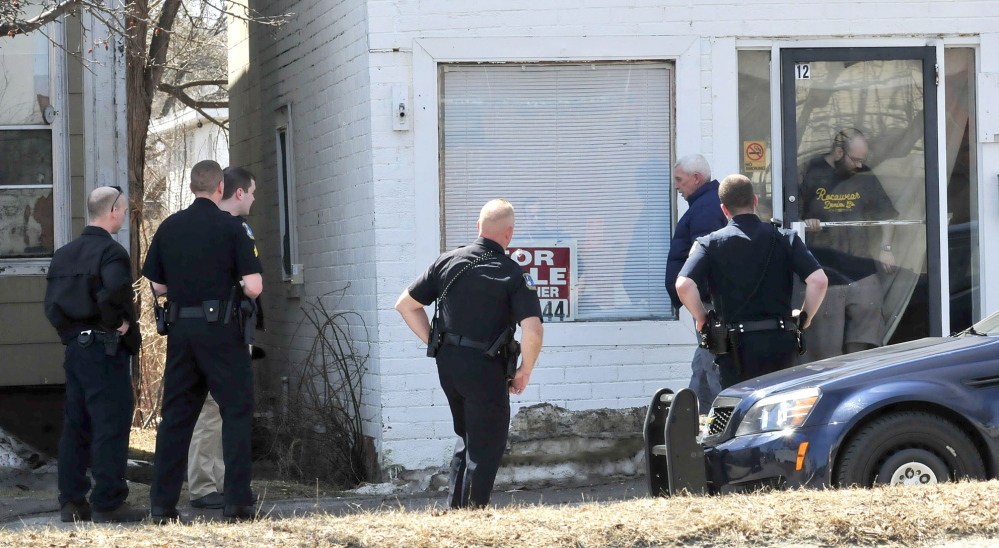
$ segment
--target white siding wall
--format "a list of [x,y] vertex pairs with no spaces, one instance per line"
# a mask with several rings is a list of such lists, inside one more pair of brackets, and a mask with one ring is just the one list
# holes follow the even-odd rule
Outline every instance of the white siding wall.
[[[662,58],[676,61],[676,157],[699,151],[709,158],[718,177],[737,171],[735,42],[799,39],[831,47],[848,37],[851,45],[873,45],[899,38],[922,39],[989,32],[999,24],[999,1],[830,2],[814,0],[773,2],[610,0],[569,0],[489,2],[466,0],[352,0],[348,2],[275,2],[266,12],[292,11],[300,14],[275,42],[260,41],[260,107],[266,116],[282,101],[294,101],[299,192],[299,220],[307,293],[317,295],[349,279],[352,285],[346,305],[362,310],[376,340],[367,386],[376,392],[364,400],[376,406],[365,413],[380,428],[382,465],[414,469],[445,464],[453,444],[450,417],[431,362],[391,306],[400,292],[434,258],[439,240],[436,164],[436,81],[432,62],[467,56],[467,46],[497,38],[488,60],[539,60],[538,50],[553,52],[544,59]],[[688,315],[668,325],[604,324],[548,326],[545,348],[527,394],[514,400],[514,407],[546,401],[576,409],[643,405],[656,387],[685,385],[694,338]],[[415,125],[410,131],[392,131],[390,98],[394,84],[410,86]],[[249,157],[264,162],[265,180],[275,180],[270,128],[265,125],[262,132],[239,133],[239,138],[264,141]],[[272,212],[268,267],[276,271],[276,200],[261,199],[257,209]],[[664,41],[661,54],[629,58],[632,41]],[[268,328],[274,342],[290,334],[297,316],[288,311],[284,327]],[[997,52],[981,50],[981,67],[995,67]],[[233,159],[239,161],[238,116],[234,114]],[[981,218],[985,227],[999,228],[992,208]],[[983,208],[998,201],[988,184]],[[982,167],[995,167],[986,148]],[[430,40],[435,46],[428,50],[419,44]],[[996,171],[985,169],[983,182]],[[987,295],[993,309],[999,300]],[[985,274],[999,267],[990,263]]]

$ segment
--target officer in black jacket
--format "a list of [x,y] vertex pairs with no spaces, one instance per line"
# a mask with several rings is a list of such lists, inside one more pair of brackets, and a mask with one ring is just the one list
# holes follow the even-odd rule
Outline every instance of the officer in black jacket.
[[157,295],[168,295],[170,321],[163,385],[162,420],[158,429],[153,481],[150,496],[154,521],[161,523],[180,518],[176,506],[186,472],[185,461],[195,423],[209,390],[218,404],[222,418],[222,439],[225,467],[223,516],[236,519],[251,519],[255,516],[254,499],[250,489],[253,388],[249,351],[242,334],[241,316],[238,311],[240,292],[248,298],[256,298],[262,291],[262,269],[251,232],[233,216],[217,207],[224,193],[223,172],[217,162],[201,161],[192,168],[190,187],[196,198],[191,206],[165,219],[152,239],[143,268],[143,275],[150,280]]
[[[424,307],[435,301],[440,309],[440,346],[436,357],[440,382],[449,403],[455,433],[459,436],[450,468],[449,503],[452,508],[486,506],[505,449],[510,419],[509,393],[523,394],[542,345],[543,333],[540,304],[533,281],[504,251],[512,239],[514,227],[514,207],[506,200],[492,200],[482,208],[478,222],[479,237],[473,244],[442,255],[399,298],[395,306],[407,324],[424,343],[429,342],[430,323]],[[522,329],[522,362],[508,385],[501,357],[486,357],[485,352],[508,330],[519,324]]]
[[[730,175],[720,184],[719,193],[722,209],[729,221],[727,226],[696,240],[676,282],[677,292],[684,305],[692,314],[700,332],[708,317],[699,295],[698,286],[707,282],[715,309],[730,333],[730,352],[717,356],[722,388],[794,365],[797,347],[797,328],[806,329],[823,299],[828,282],[824,273],[796,233],[761,221],[754,213],[758,202],[749,179],[741,175]],[[806,284],[805,298],[801,310],[792,310],[793,274],[798,275]]]
[[[135,314],[129,256],[125,248],[110,237],[119,231],[125,221],[128,205],[120,187],[100,187],[90,193],[87,204],[90,222],[79,237],[55,252],[47,274],[45,313],[66,346],[64,366],[66,377],[66,395],[64,424],[59,446],[58,479],[62,521],[128,522],[142,520],[147,513],[133,508],[125,501],[129,491],[125,478],[129,435],[134,406],[131,377],[131,356],[138,352],[141,340]],[[89,466],[94,480],[89,505],[86,498],[92,484],[86,473]]]

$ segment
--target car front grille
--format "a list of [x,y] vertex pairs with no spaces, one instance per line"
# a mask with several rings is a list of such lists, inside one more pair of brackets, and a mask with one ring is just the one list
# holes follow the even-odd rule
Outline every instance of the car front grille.
[[734,411],[734,407],[716,407],[712,409],[713,417],[708,429],[708,436],[715,436],[725,432]]

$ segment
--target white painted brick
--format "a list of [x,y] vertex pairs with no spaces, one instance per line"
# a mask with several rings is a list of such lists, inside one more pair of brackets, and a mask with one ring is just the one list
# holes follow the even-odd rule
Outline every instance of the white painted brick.
[[587,400],[567,400],[563,402],[561,406],[567,409],[575,411],[593,409],[608,408],[615,409],[620,408],[617,399],[589,399]]
[[567,382],[573,382],[579,379],[584,379],[588,382],[601,384],[615,382],[620,378],[621,370],[628,366],[613,364],[615,365],[594,366],[590,366],[571,369],[567,369],[566,378]]
[[555,349],[543,349],[538,361],[538,367],[563,367],[570,371],[577,368],[589,365],[591,356],[590,351],[585,349],[571,352],[564,351],[560,348]]
[[415,406],[407,408],[383,408],[384,418],[384,422],[389,425],[396,424],[427,423],[436,420],[447,420],[450,416],[450,411],[448,407],[424,405],[425,406]]
[[414,440],[410,439],[387,441],[383,444],[382,461],[383,466],[388,467],[395,465],[400,465],[408,469],[420,469],[445,466],[450,460],[454,447],[454,437],[447,439],[436,439]]
[[577,383],[571,384],[545,385],[540,387],[539,395],[543,400],[554,399],[568,400],[569,399],[587,399],[591,398],[594,392],[594,385],[587,383],[579,383],[577,378]]
[[536,366],[531,375],[530,380],[531,384],[558,384],[566,382],[566,368],[548,367],[538,367]]
[[[624,42],[634,35],[695,37],[693,53],[700,71],[693,81],[675,81],[697,101],[693,135],[677,135],[689,150],[699,150],[712,161],[723,139],[714,140],[715,117],[724,120],[729,115],[713,101],[722,94],[712,69],[726,64],[712,56],[712,46],[720,39],[784,38],[798,31],[810,38],[881,36],[891,35],[924,37],[991,32],[999,21],[999,2],[919,0],[863,3],[863,17],[855,17],[857,4],[824,0],[737,2],[729,0],[549,0],[542,5],[526,0],[485,5],[479,0],[318,0],[286,0],[260,4],[267,14],[297,13],[279,32],[255,26],[253,40],[232,36],[232,60],[253,59],[253,69],[231,65],[233,106],[241,115],[232,119],[231,160],[251,167],[263,181],[276,181],[273,110],[290,101],[293,111],[299,247],[307,281],[301,300],[268,299],[268,331],[260,335],[275,355],[288,355],[292,364],[301,363],[312,344],[313,333],[301,324],[299,306],[350,281],[351,286],[336,309],[357,311],[367,325],[371,356],[363,401],[366,433],[391,426],[393,436],[380,441],[382,464],[419,468],[447,463],[453,443],[449,413],[443,402],[433,362],[422,357],[422,348],[392,308],[399,293],[427,266],[424,257],[416,257],[415,243],[428,235],[415,233],[415,131],[391,131],[391,87],[396,84],[413,85],[413,39],[420,37],[613,37]],[[688,382],[694,338],[688,344],[608,347],[552,347],[544,349],[526,394],[513,400],[513,408],[545,401],[577,409],[643,405],[657,387],[681,388]],[[268,272],[278,272],[280,246],[275,193],[262,188],[252,221]],[[284,285],[267,277],[265,293],[283,296]],[[402,434],[400,425],[413,425]]]
[[420,422],[398,423],[391,427],[383,428],[382,432],[383,440],[387,441],[398,440],[414,440],[414,444],[422,441],[415,441],[436,438],[437,434],[435,430],[433,422],[429,421]]
[[617,370],[618,380],[625,381],[638,381],[655,380],[663,378],[667,371],[663,366],[655,364],[651,365],[636,365],[622,366]]
[[605,398],[621,398],[636,397],[644,393],[644,386],[643,382],[624,382],[608,383],[598,387],[594,387],[593,393],[594,397]]
[[619,348],[603,349],[602,351],[593,353],[590,358],[590,364],[595,366],[606,365],[618,365],[632,363],[636,360],[641,358],[641,351],[633,348]]

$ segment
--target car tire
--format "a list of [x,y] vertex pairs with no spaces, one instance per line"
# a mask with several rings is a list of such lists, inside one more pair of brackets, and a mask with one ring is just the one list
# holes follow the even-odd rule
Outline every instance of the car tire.
[[875,483],[891,484],[896,473],[905,473],[904,466],[909,464],[911,473],[934,476],[937,482],[951,481],[964,478],[985,479],[985,468],[981,456],[972,440],[955,424],[939,416],[923,412],[900,412],[881,417],[862,428],[846,444],[837,468],[836,484],[843,487],[856,486],[870,487]]

